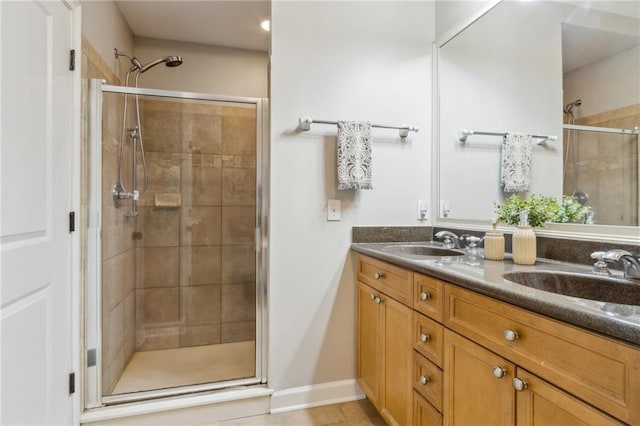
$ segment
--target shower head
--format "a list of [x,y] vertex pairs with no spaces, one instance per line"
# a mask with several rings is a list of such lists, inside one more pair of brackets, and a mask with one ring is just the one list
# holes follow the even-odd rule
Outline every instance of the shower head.
[[130,59],[130,60],[133,65],[132,69],[129,71],[136,70],[134,69],[142,70],[143,67],[139,60],[135,57],[125,52],[120,51],[116,48],[114,48],[115,57],[118,58],[121,56],[124,56]]
[[157,65],[163,63],[168,67],[175,67],[179,66],[184,62],[180,56],[167,56],[169,57],[161,58],[157,59],[145,65],[140,68],[140,73],[143,73],[147,71]]
[[568,114],[572,114],[572,111],[574,107],[580,107],[582,103],[582,99],[578,99],[565,105],[563,109],[564,113]]

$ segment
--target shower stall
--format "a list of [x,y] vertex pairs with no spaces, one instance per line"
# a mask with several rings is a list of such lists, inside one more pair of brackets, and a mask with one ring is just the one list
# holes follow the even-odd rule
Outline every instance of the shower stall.
[[563,194],[570,195],[578,202],[589,209],[586,223],[603,225],[638,226],[640,209],[640,188],[639,184],[640,156],[640,132],[638,128],[640,121],[640,109],[635,105],[577,118],[574,111],[582,106],[582,100],[578,99],[566,104],[563,109],[564,116],[563,133]]
[[267,100],[138,88],[138,76],[160,62],[173,67],[182,62],[179,57],[164,58],[144,65],[123,51],[115,54],[130,58],[136,87],[106,85],[102,80],[90,80],[89,131],[92,138],[88,148],[89,187],[85,306],[85,407],[92,408],[126,402],[234,387],[259,385],[266,382],[266,255]]

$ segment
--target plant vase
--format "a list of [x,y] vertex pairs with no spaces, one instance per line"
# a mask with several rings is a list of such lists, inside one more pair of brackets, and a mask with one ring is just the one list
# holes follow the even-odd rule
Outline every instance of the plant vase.
[[512,238],[512,251],[514,263],[521,265],[534,265],[536,260],[536,236],[531,226],[518,226]]

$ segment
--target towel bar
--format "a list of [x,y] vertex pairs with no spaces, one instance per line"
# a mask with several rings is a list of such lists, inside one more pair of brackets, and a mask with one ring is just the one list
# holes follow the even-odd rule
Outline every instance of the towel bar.
[[[371,124],[371,127],[379,128],[394,129],[398,129],[400,138],[402,142],[405,142],[408,135],[410,131],[416,132],[420,131],[418,127],[405,125],[401,126],[395,126],[375,124]],[[303,131],[307,131],[311,129],[311,124],[322,124],[337,125],[338,123],[337,121],[317,120],[312,119],[308,117],[299,118],[299,129]]]
[[[468,137],[474,135],[480,135],[499,136],[503,137],[509,132],[495,132],[477,131],[466,129],[459,129],[459,141],[465,144]],[[552,135],[540,135],[532,134],[531,137],[538,139],[543,139],[536,143],[539,145],[545,145],[549,141],[556,141],[559,137]]]

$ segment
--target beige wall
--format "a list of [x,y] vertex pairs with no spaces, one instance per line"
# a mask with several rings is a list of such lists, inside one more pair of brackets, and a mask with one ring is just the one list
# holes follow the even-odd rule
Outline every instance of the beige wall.
[[[431,101],[431,45],[434,35],[432,2],[273,2],[272,6],[271,141],[271,180],[269,310],[269,386],[277,390],[355,379],[355,273],[350,252],[352,226],[428,225],[416,218],[416,200],[430,199]],[[295,132],[300,116],[329,120],[369,120],[374,123],[419,125],[420,132],[411,134],[407,143],[401,143],[396,130],[373,129],[373,190],[336,191],[336,126],[313,125],[310,132]],[[340,199],[342,208],[341,222],[327,222],[327,199]],[[276,393],[272,407],[279,408],[288,404]]]
[[132,54],[134,50],[134,42],[133,35],[126,21],[117,7],[114,1],[110,0],[81,0],[82,14],[82,33],[88,42],[92,45],[96,52],[113,72],[115,72],[118,76],[123,77],[130,65],[128,60],[122,59],[118,61],[114,55],[114,48]]
[[266,52],[228,48],[191,43],[135,37],[135,54],[144,65],[157,58],[161,58],[172,55],[182,56],[184,63],[176,68],[170,68],[160,65],[140,76],[140,87],[216,94],[249,97],[268,97],[268,76],[267,72],[268,56]]

